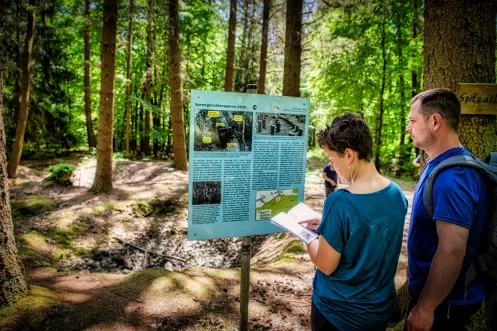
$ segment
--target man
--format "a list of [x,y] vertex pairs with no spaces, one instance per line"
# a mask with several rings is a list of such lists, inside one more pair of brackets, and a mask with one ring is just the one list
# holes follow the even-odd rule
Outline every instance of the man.
[[324,168],[322,174],[322,176],[324,180],[326,197],[333,192],[334,192],[337,186],[337,174],[333,167],[332,163],[330,161]]
[[441,172],[435,180],[433,192],[434,210],[433,219],[429,218],[423,203],[423,191],[428,175],[443,160],[456,155],[472,155],[459,143],[458,130],[461,106],[457,96],[453,91],[446,89],[433,89],[419,94],[412,99],[407,129],[411,134],[414,145],[427,153],[429,160],[421,176],[414,196],[408,238],[408,280],[409,290],[412,296],[405,328],[410,331],[427,330],[466,330],[465,326],[469,324],[471,316],[478,311],[484,298],[483,282],[479,277],[465,288],[464,283],[464,274],[472,259],[471,255],[466,253],[467,245],[479,252],[480,240],[484,226],[488,203],[486,187],[482,175],[476,170],[464,167],[454,167]]

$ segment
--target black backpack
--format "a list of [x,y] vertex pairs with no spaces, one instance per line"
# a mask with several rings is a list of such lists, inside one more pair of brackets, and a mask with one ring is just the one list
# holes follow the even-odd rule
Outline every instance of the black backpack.
[[485,161],[472,157],[462,155],[451,157],[443,161],[435,167],[428,177],[426,183],[423,193],[423,203],[428,214],[432,219],[434,214],[433,193],[433,187],[434,181],[438,174],[445,169],[458,166],[466,167],[470,167],[481,171],[484,176],[488,189],[488,208],[485,226],[482,236],[481,249],[481,254],[477,254],[474,250],[467,246],[467,251],[473,256],[473,260],[466,272],[464,276],[464,282],[466,287],[474,280],[477,275],[481,275],[485,284],[485,304],[487,324],[490,330],[497,330],[497,152],[491,152]]

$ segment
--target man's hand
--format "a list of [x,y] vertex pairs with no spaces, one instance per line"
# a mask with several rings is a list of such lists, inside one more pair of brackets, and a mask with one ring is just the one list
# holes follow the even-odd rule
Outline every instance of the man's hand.
[[429,331],[433,325],[434,319],[434,311],[427,309],[423,309],[420,305],[416,305],[412,310],[409,315],[407,321],[407,331]]
[[307,229],[316,232],[320,224],[320,220],[313,218],[314,219],[302,220],[297,223],[304,225]]

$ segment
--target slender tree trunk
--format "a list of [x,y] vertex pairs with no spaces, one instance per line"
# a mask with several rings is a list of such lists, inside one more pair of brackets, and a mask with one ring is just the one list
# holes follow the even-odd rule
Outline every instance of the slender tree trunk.
[[172,118],[171,113],[168,118],[168,131],[167,138],[166,151],[166,155],[168,155],[171,153],[172,147]]
[[[419,19],[419,0],[413,0],[413,10],[414,14],[412,28],[412,38],[413,40],[417,39],[419,26],[418,27]],[[419,82],[417,77],[418,75],[417,70],[413,69],[411,74],[412,98],[419,93]],[[409,136],[409,150],[407,154],[410,155],[412,142],[412,137]],[[419,153],[419,148],[415,147],[415,154],[418,155]],[[414,53],[413,58],[417,57],[417,53]]]
[[[404,69],[404,65],[403,50],[404,44],[402,36],[402,25],[401,14],[397,14],[396,19],[396,24],[397,28],[396,35],[396,41],[398,62],[399,80],[399,88],[400,110],[400,127],[399,160],[399,164],[402,165],[407,163],[409,159],[407,152],[406,143],[405,139],[407,131],[406,132],[407,106],[405,103],[405,88]],[[402,172],[400,166],[398,169],[398,175]],[[403,6],[402,4],[398,4],[398,6]]]
[[146,63],[145,86],[145,99],[147,103],[147,107],[145,113],[145,121],[144,125],[145,129],[144,138],[144,153],[147,157],[151,155],[150,142],[150,110],[148,106],[151,104],[151,84],[152,68],[151,64],[152,58],[152,8],[153,4],[152,0],[148,0],[147,21],[147,35],[146,58]]
[[300,84],[301,62],[301,56],[302,48],[301,44],[302,38],[302,14],[303,0],[288,0],[287,3],[286,24],[285,39],[285,56],[284,63],[283,86],[283,96],[289,96],[300,97]]
[[6,165],[5,142],[5,137],[3,121],[3,89],[2,72],[0,67],[0,309],[9,305],[28,293],[28,286],[25,279],[23,266],[17,254],[17,250],[14,237],[13,225],[11,217],[9,193],[9,185],[7,177]]
[[[381,28],[381,37],[382,59],[382,73],[378,109],[376,117],[375,143],[375,165],[377,170],[380,171],[381,165],[380,159],[380,155],[382,140],[382,129],[384,110],[384,96],[386,77],[386,59],[385,38],[386,40],[385,31],[385,17],[383,17]],[[385,15],[385,5],[383,2],[383,15]]]
[[126,90],[126,103],[125,114],[126,130],[125,134],[126,148],[126,152],[130,152],[130,128],[131,106],[131,102],[130,98],[131,94],[131,86],[132,72],[131,68],[132,62],[132,40],[133,28],[134,6],[134,0],[130,0],[129,17],[127,48],[127,72],[126,77],[127,81]]
[[[461,1],[451,0],[439,1],[427,0],[424,5],[424,68],[423,89],[426,90],[438,87],[444,87],[457,90],[457,83],[495,83],[496,14],[497,8],[495,1]],[[497,135],[496,116],[484,115],[462,115],[459,130],[460,142],[477,157],[485,157],[490,152],[497,150]],[[451,45],[448,52],[447,45]]]
[[29,8],[27,29],[25,49],[22,65],[22,75],[21,98],[21,103],[17,123],[15,139],[13,150],[8,162],[8,166],[7,170],[10,177],[15,178],[17,170],[21,157],[28,114],[30,83],[30,62],[34,36],[35,18],[35,12],[36,0],[29,0]]
[[230,0],[230,11],[229,24],[228,39],[227,56],[225,77],[225,81],[224,90],[228,92],[233,92],[233,80],[234,66],[235,48],[236,26],[236,12],[237,0]]
[[241,44],[239,56],[237,69],[235,73],[235,91],[244,92],[247,82],[245,78],[248,68],[247,53],[247,40],[249,25],[249,0],[244,0],[243,10],[244,14],[243,28],[242,33]]
[[84,39],[84,82],[85,102],[85,106],[86,124],[87,130],[88,144],[90,148],[95,147],[96,145],[93,129],[91,113],[91,93],[90,70],[90,35],[89,31],[90,23],[90,10],[91,0],[85,0],[85,16]]
[[169,0],[169,23],[170,21],[169,32],[170,68],[171,83],[171,112],[173,131],[173,143],[174,163],[176,168],[182,170],[188,170],[188,166],[186,152],[186,146],[184,120],[182,97],[181,68],[181,55],[179,35],[180,31],[179,26],[178,0]]
[[257,94],[265,94],[265,83],[266,75],[267,59],[268,37],[269,15],[271,4],[271,0],[263,0],[263,18],[262,39],[261,44],[260,65],[259,76],[258,89]]
[[118,14],[117,7],[117,0],[104,0],[103,24],[102,41],[101,84],[99,115],[99,129],[97,151],[97,166],[95,178],[91,191],[96,192],[110,192],[112,189],[112,159],[114,108],[114,97],[116,46],[116,38]]

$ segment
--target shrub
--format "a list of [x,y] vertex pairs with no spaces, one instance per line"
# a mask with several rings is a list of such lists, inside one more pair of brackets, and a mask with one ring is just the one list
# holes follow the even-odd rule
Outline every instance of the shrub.
[[45,169],[52,174],[48,177],[43,180],[48,181],[54,182],[61,185],[68,186],[72,185],[71,178],[72,174],[76,167],[70,164],[62,163],[63,164],[58,164]]

